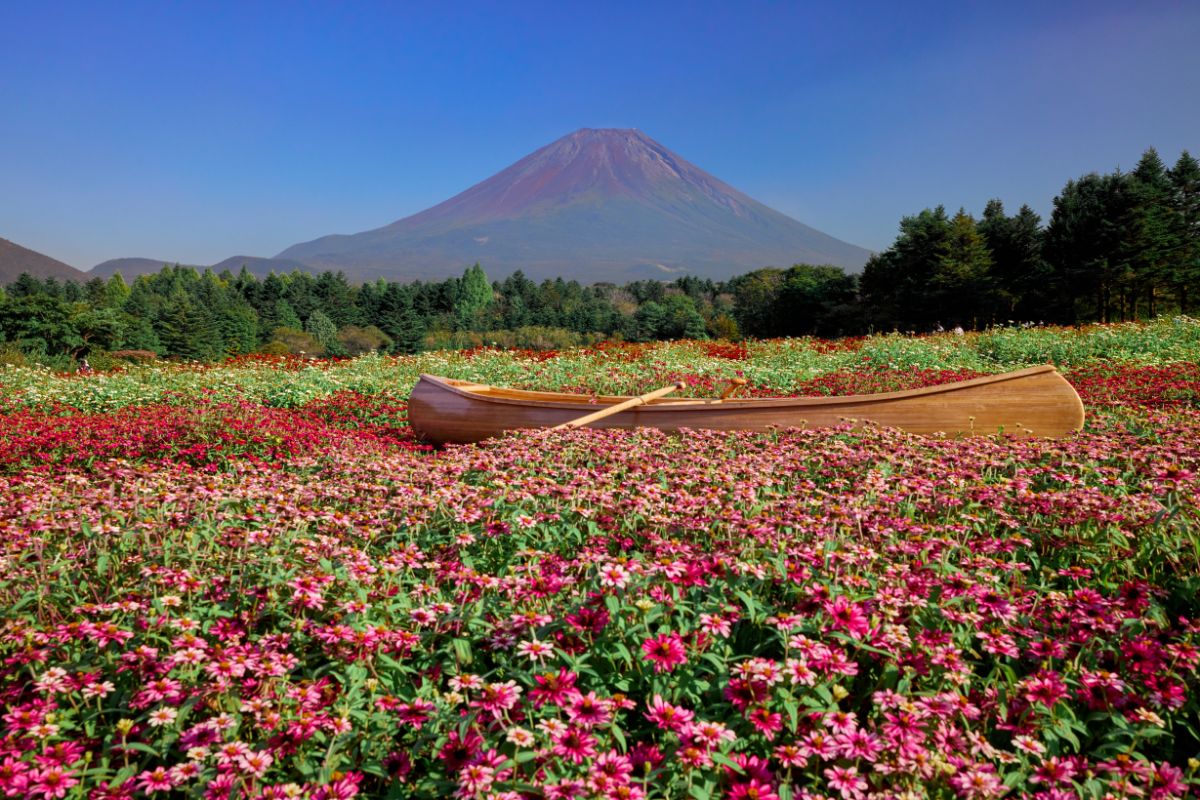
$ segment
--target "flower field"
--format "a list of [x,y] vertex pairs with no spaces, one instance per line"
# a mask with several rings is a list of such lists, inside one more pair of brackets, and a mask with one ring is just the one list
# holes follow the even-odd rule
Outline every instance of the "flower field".
[[[152,365],[85,377],[15,367],[0,371],[0,786],[6,797],[141,797],[780,798],[1183,798],[1200,793],[1200,322],[1184,318],[1143,325],[997,331],[963,336],[605,346],[562,353],[472,352],[332,361],[248,359],[216,365]],[[878,428],[768,433],[532,432],[436,453],[411,436],[404,401],[421,371],[522,388],[635,393],[683,379],[692,395],[712,394],[737,373],[757,396],[883,391],[945,382],[1054,361],[1087,405],[1086,430],[1063,441],[923,438]]]

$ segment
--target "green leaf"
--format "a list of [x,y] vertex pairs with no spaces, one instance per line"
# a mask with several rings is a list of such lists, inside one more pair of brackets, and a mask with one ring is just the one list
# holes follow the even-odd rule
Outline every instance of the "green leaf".
[[729,757],[723,753],[717,752],[713,752],[709,755],[713,762],[729,768],[740,774],[744,774],[744,769]]

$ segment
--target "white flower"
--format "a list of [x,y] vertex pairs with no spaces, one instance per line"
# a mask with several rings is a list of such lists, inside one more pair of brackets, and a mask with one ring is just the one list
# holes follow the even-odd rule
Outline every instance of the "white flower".
[[174,722],[177,716],[177,712],[174,708],[166,707],[162,707],[150,713],[148,723],[152,727],[159,727],[171,724]]

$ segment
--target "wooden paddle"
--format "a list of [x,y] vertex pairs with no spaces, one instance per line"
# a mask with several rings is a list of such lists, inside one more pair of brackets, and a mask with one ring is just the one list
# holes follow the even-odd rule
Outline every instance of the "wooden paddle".
[[734,377],[729,380],[729,384],[722,393],[719,398],[720,401],[727,399],[742,388],[747,384],[747,379],[740,377]]
[[576,419],[555,426],[550,430],[572,430],[599,420],[633,407],[648,403],[652,400],[662,397],[684,387],[683,381],[622,402]]

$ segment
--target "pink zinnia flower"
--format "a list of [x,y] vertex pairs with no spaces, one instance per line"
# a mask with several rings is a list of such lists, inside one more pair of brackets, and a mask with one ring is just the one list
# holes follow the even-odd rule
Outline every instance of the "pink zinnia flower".
[[662,634],[654,638],[645,640],[642,645],[644,653],[644,658],[652,662],[655,672],[667,672],[686,662],[686,653],[682,639],[678,633]]
[[485,686],[478,699],[471,701],[470,706],[492,713],[497,718],[516,704],[522,692],[521,687],[517,686],[515,682],[511,680],[503,683],[490,683]]
[[860,606],[849,601],[845,596],[840,595],[831,601],[823,603],[826,612],[832,617],[833,628],[845,630],[852,638],[861,639],[869,632],[869,619]]
[[80,782],[73,777],[74,773],[60,766],[56,765],[31,772],[28,779],[27,790],[30,796],[40,796],[44,798],[63,798],[68,790]]
[[749,782],[736,784],[731,787],[727,796],[731,800],[779,800],[778,796],[771,785],[752,778]]
[[694,720],[694,713],[688,709],[668,703],[659,695],[655,695],[649,705],[650,711],[644,717],[662,729],[678,732]]
[[1041,703],[1048,707],[1052,707],[1063,697],[1068,693],[1066,685],[1056,672],[1043,670],[1036,675],[1026,679],[1021,684],[1025,691],[1025,698],[1031,703]]
[[830,788],[838,790],[845,800],[862,797],[868,786],[867,782],[859,775],[855,766],[849,767],[833,767],[825,769],[824,773],[828,779]]
[[161,791],[169,791],[173,786],[173,781],[169,773],[166,768],[160,766],[152,770],[142,772],[137,779],[138,787],[143,791],[149,794]]
[[766,737],[771,740],[782,728],[782,715],[777,712],[771,712],[766,707],[758,706],[751,711],[747,717],[750,723]]
[[612,718],[607,702],[596,695],[595,691],[579,696],[566,708],[567,714],[571,722],[586,728],[591,728],[608,723]]
[[573,673],[565,669],[560,669],[558,673],[543,673],[535,676],[536,686],[530,690],[530,698],[538,709],[546,704],[557,705],[564,705],[580,695],[579,691],[575,687],[577,676]]
[[688,724],[681,733],[681,735],[698,744],[708,749],[716,748],[723,740],[731,742],[737,739],[736,734],[726,728],[723,723],[712,721],[702,721]]
[[628,784],[633,770],[633,765],[628,757],[617,752],[611,750],[599,755],[594,761],[590,770],[589,777],[593,782],[606,783],[610,786],[624,786]]
[[596,742],[595,738],[585,730],[579,728],[571,727],[562,732],[551,736],[552,746],[552,754],[578,764],[582,763],[586,760],[595,756],[596,752],[594,746]]
[[481,764],[469,764],[462,769],[458,775],[459,787],[459,795],[465,797],[475,796],[488,790],[495,781],[495,769]]

